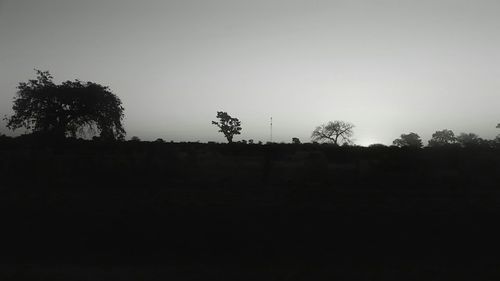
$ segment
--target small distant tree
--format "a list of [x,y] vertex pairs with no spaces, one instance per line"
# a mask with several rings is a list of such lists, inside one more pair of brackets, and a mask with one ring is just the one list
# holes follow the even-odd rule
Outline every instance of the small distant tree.
[[453,132],[453,131],[446,129],[440,131],[436,131],[432,136],[428,143],[428,146],[432,147],[443,146],[452,144],[456,142],[456,138]]
[[295,144],[301,144],[301,140],[300,142],[299,138],[294,137],[293,139],[292,137],[292,143]]
[[422,141],[419,135],[415,133],[411,132],[408,134],[402,134],[399,139],[394,139],[393,144],[400,147],[413,147],[420,148],[423,146]]
[[248,142],[248,144],[254,144],[254,140],[253,139],[249,139]]
[[[493,141],[493,144],[498,147],[500,144],[500,134],[498,134]],[[498,124],[497,124],[496,128],[500,128],[500,123]]]
[[384,148],[388,147],[384,144],[378,143],[373,143],[375,144],[371,144],[367,147],[372,148]]
[[491,146],[500,147],[500,134],[496,136],[495,139],[493,139],[491,143],[493,145]]
[[352,144],[352,138],[354,125],[348,122],[340,121],[331,121],[326,124],[321,124],[323,125],[317,127],[312,133],[311,138],[313,142],[330,142],[336,145],[339,145],[339,143],[343,143]]
[[129,140],[135,142],[140,142],[141,140],[139,137],[135,136],[134,136]]
[[457,142],[463,147],[467,147],[476,146],[480,145],[484,143],[484,140],[480,138],[477,134],[473,133],[460,133],[457,137]]
[[165,142],[162,138],[158,138],[154,141],[157,143],[165,143]]
[[228,143],[232,143],[234,135],[239,135],[242,129],[241,127],[241,123],[239,119],[231,117],[228,113],[220,111],[218,111],[216,118],[220,119],[219,120],[218,122],[212,120],[212,124],[217,126],[219,128],[219,132],[222,132],[226,138],[228,142]]

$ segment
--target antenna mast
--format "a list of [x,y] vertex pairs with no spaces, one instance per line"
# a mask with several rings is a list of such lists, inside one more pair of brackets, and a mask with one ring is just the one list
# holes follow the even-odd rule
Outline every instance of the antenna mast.
[[272,128],[273,130],[272,126],[273,126],[272,120],[272,116],[270,119],[270,141],[272,144],[273,140],[273,131]]

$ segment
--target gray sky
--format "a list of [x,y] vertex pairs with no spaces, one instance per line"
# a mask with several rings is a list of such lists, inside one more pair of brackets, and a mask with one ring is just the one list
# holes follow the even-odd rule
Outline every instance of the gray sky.
[[[427,140],[434,131],[446,128],[459,132],[474,132],[485,138],[493,138],[500,130],[494,128],[500,118],[500,1],[474,0],[395,0],[391,1],[237,0],[0,0],[0,115],[12,114],[11,107],[17,84],[35,76],[33,68],[50,71],[58,82],[77,78],[108,85],[124,104],[127,135],[153,140],[159,137],[176,141],[224,141],[211,122],[220,109],[242,120],[242,134],[235,139],[269,140],[269,116],[274,120],[274,140],[290,142],[293,136],[307,142],[314,127],[330,120],[342,120],[354,123],[356,144],[364,145],[375,142],[389,144],[402,133],[414,131]],[[0,132],[15,135],[6,130],[3,119],[0,123]]]

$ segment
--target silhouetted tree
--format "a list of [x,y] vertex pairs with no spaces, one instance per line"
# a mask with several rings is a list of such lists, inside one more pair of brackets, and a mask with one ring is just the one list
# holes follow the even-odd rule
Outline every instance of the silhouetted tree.
[[421,139],[419,135],[415,133],[411,132],[408,134],[402,134],[399,139],[395,139],[393,142],[394,145],[401,147],[412,147],[421,148],[423,144]]
[[139,137],[135,136],[133,136],[130,140],[130,141],[135,142],[140,142],[141,140]]
[[372,144],[371,144],[367,147],[372,148],[384,148],[388,147],[384,144],[376,143]]
[[317,127],[312,133],[311,137],[314,142],[326,141],[338,145],[340,141],[342,143],[352,144],[352,138],[354,125],[350,123],[342,121],[337,121],[331,122],[331,121],[326,124],[321,124],[323,125]]
[[428,146],[432,147],[448,145],[452,144],[456,142],[456,138],[453,132],[453,131],[446,129],[440,131],[436,131],[432,136],[428,143]]
[[36,79],[19,83],[13,107],[14,115],[7,119],[7,127],[12,130],[23,127],[34,132],[63,138],[69,135],[73,137],[80,134],[100,132],[101,139],[123,139],[125,131],[122,125],[123,109],[120,99],[109,90],[109,88],[92,82],[84,82],[77,80],[64,82],[58,85],[53,82],[53,78],[48,71],[35,70],[37,74]]
[[484,140],[480,138],[477,134],[471,133],[460,133],[457,137],[457,141],[462,147],[466,147],[477,146],[483,144]]
[[500,134],[496,136],[495,139],[493,139],[491,143],[492,143],[492,146],[499,147],[500,145]]
[[[493,141],[493,145],[497,147],[500,145],[500,134],[498,134]],[[500,123],[496,125],[496,128],[500,128]]]
[[295,137],[293,138],[292,139],[292,143],[295,144],[301,144],[300,140],[298,140],[300,139]]
[[165,142],[162,138],[158,138],[154,141],[157,143],[165,143]]
[[241,122],[236,118],[231,117],[228,113],[220,111],[218,111],[216,116],[219,120],[219,122],[213,121],[212,120],[212,124],[217,126],[219,128],[219,132],[222,132],[226,138],[228,142],[228,143],[232,143],[234,135],[239,135],[242,128],[241,127]]

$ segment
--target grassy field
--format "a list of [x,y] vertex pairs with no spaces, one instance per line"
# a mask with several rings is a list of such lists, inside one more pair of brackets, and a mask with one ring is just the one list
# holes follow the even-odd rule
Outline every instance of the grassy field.
[[15,140],[0,141],[0,201],[3,243],[1,254],[0,280],[333,280],[453,280],[490,279],[500,266],[497,223],[500,211],[500,150],[491,148],[404,149],[393,147],[341,147],[307,144],[300,145],[282,144],[267,145],[133,142],[105,143],[75,140],[53,145]]

